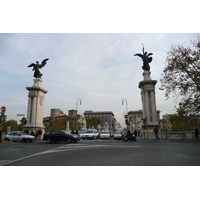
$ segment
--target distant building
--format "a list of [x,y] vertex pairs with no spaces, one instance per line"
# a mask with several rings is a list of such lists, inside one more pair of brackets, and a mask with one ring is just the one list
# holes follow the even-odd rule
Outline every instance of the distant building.
[[[136,122],[134,121],[139,118],[141,121],[143,118],[143,110],[139,110],[135,111],[129,111],[128,114],[129,120],[131,117],[132,122]],[[157,110],[157,119],[159,122],[160,118],[160,112],[161,111]]]
[[83,116],[79,114],[77,114],[77,110],[71,109],[73,110],[68,110],[68,113],[67,120],[71,120],[72,122],[72,127],[70,127],[74,130],[79,130],[81,129],[81,125],[83,124],[81,124],[83,120]]
[[165,114],[167,115],[163,115],[162,119],[159,120],[160,130],[163,131],[171,131],[172,130],[172,126],[169,120],[172,115],[173,114]]
[[56,119],[54,118],[65,115],[64,112],[57,108],[53,108],[52,110],[51,108],[50,115],[52,118],[52,119]]
[[109,111],[97,111],[87,110],[83,113],[85,118],[90,118],[95,117],[101,119],[102,123],[102,127],[103,129],[104,125],[108,124],[108,129],[109,131],[113,131],[116,130],[116,125],[119,126],[118,122],[117,124],[115,117],[114,119],[114,115],[113,112]]
[[[137,129],[138,127],[141,128],[143,124],[143,120],[142,122],[143,116],[143,110],[138,110],[134,111],[129,111],[128,114],[128,118],[133,127],[133,128]],[[160,112],[161,111],[157,110],[157,119],[159,123],[160,117]]]

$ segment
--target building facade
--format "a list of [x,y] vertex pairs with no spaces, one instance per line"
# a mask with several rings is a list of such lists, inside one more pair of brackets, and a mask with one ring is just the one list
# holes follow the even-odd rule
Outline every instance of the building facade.
[[84,114],[84,118],[91,118],[93,117],[101,119],[102,123],[102,125],[101,123],[102,130],[105,125],[108,125],[108,129],[109,131],[113,131],[116,130],[115,126],[117,123],[115,117],[114,119],[114,115],[113,112],[109,111],[97,111],[87,110],[82,114]]
[[65,115],[63,111],[57,108],[53,108],[52,110],[51,108],[50,115],[52,118],[52,119],[56,119],[54,118],[59,117]]
[[[143,110],[139,110],[135,111],[129,111],[128,114],[128,118],[130,122],[133,126],[136,130],[137,128],[142,126],[143,122],[142,120],[143,118]],[[160,120],[160,112],[161,111],[157,110],[157,117],[156,115],[157,119],[158,124]]]

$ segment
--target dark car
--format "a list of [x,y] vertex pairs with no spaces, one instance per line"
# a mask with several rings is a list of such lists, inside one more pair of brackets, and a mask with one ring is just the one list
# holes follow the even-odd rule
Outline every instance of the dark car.
[[46,131],[43,137],[44,138],[42,139],[48,143],[52,143],[52,142],[56,143],[58,141],[67,141],[69,143],[73,142],[76,143],[79,139],[80,141],[80,136],[75,134],[73,134],[65,130],[49,130],[51,131]]

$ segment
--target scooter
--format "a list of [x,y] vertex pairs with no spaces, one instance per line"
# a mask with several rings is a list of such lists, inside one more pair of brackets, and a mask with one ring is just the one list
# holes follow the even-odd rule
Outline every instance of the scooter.
[[136,139],[136,135],[132,133],[128,136],[123,133],[122,136],[122,141],[126,141],[126,142],[130,141],[134,141],[135,143]]

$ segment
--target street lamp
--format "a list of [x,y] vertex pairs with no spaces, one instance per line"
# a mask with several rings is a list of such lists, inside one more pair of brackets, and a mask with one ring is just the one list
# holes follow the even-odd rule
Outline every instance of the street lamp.
[[182,104],[180,101],[179,106],[180,110],[181,122],[182,135],[182,139],[184,139],[184,135],[183,122],[183,109]]
[[124,96],[121,100],[122,101],[122,105],[124,105],[124,100],[126,103],[126,114],[128,114],[128,109],[127,100]]
[[77,117],[78,119],[78,104],[79,102],[81,106],[82,102],[82,99],[80,98],[78,98],[76,104],[76,112],[77,110],[76,117],[76,130],[78,130],[77,127],[78,121]]

